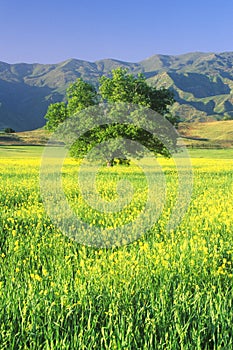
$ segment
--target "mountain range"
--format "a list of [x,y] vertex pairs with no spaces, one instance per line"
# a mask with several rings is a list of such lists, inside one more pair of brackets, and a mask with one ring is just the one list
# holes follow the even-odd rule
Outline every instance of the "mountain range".
[[176,101],[170,112],[179,116],[181,120],[190,122],[199,121],[225,120],[233,119],[233,52],[215,53],[204,53],[196,52],[176,56],[162,55],[156,55],[137,63],[133,63],[110,59],[105,59],[94,62],[90,62],[76,59],[71,59],[55,64],[31,64],[23,63],[11,64],[0,62],[0,130],[9,127],[18,131],[31,130],[41,127],[45,124],[44,116],[49,104],[65,100],[65,94],[67,87],[79,77],[96,85],[100,76],[109,74],[111,70],[119,66],[127,68],[129,72],[134,74],[143,73],[149,84],[158,87],[165,87],[173,90]]

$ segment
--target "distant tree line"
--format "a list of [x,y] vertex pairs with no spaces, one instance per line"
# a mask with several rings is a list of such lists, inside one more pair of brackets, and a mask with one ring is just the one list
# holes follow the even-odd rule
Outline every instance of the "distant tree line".
[[15,133],[15,130],[9,127],[6,128],[2,131],[5,133]]

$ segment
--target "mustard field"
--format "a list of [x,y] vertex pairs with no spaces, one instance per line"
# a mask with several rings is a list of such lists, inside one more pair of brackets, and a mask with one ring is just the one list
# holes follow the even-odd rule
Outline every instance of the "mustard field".
[[[187,208],[179,224],[175,228],[168,229],[169,218],[176,203],[178,178],[174,161],[160,158],[159,162],[165,179],[165,199],[159,216],[148,230],[141,232],[135,241],[132,232],[128,232],[129,241],[122,240],[119,246],[86,245],[78,239],[70,237],[60,230],[45,208],[40,187],[41,147],[2,147],[0,152],[0,349],[47,349],[98,349],[144,349],[188,349],[233,349],[233,343],[233,189],[233,150],[190,150],[193,178],[192,191]],[[101,198],[110,203],[116,201],[122,209],[119,213],[101,213],[93,208],[84,200],[77,180],[79,165],[77,161],[68,158],[64,163],[62,174],[64,192],[72,210],[92,227],[97,226],[115,229],[135,220],[145,206],[148,186],[142,170],[134,163],[130,166],[101,167],[96,180],[96,188]],[[132,201],[126,204],[117,191],[117,182],[124,179],[132,183]],[[86,238],[81,226],[77,236]],[[92,188],[87,198],[92,198]],[[178,205],[183,205],[182,199]]]

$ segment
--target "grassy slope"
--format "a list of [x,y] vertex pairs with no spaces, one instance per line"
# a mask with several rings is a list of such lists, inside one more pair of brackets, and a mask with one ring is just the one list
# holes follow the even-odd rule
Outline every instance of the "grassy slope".
[[0,134],[0,145],[45,145],[49,137],[49,132],[41,128],[42,129],[38,129],[30,131],[19,132],[11,134]]
[[[189,145],[198,146],[202,146],[206,145],[207,147],[212,146],[232,147],[233,143],[233,120],[229,121],[223,121],[200,123],[181,123],[179,127],[179,132],[182,136],[190,138],[197,138],[197,140],[193,140],[185,139],[185,142]],[[206,140],[199,140],[204,139]]]

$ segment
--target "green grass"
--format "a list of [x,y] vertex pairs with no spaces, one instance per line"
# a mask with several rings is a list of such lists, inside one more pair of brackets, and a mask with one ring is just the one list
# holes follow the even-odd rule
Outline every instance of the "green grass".
[[218,159],[233,159],[233,149],[227,149],[229,150],[223,149],[197,149],[193,148],[195,149],[188,149],[188,152],[190,156],[190,158],[197,158]]
[[44,147],[42,146],[16,146],[0,145],[0,158],[26,158],[24,159],[31,158],[36,158],[40,157],[43,151]]
[[[83,349],[122,349],[207,350],[231,349],[233,345],[233,315],[232,311],[233,289],[233,249],[232,245],[233,217],[233,150],[190,150],[194,176],[193,192],[190,204],[179,226],[174,231],[167,231],[166,227],[176,196],[176,173],[173,161],[159,158],[166,180],[166,203],[159,219],[148,232],[142,232],[140,239],[122,247],[106,249],[84,246],[62,234],[51,221],[44,208],[39,187],[40,157],[43,147],[0,147],[0,339],[0,350],[32,349],[38,350]],[[133,207],[137,208],[144,203],[144,181],[142,171],[135,165],[128,167],[102,168],[96,179],[98,192],[107,200],[116,199],[116,188],[111,185],[123,177],[131,180],[134,187]],[[94,222],[98,219],[80,198],[80,189],[77,184],[77,162],[67,159],[63,167],[63,183],[69,202],[78,214],[85,207],[87,222]],[[116,217],[118,224],[124,222],[126,211]]]

